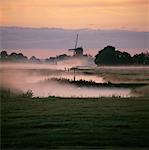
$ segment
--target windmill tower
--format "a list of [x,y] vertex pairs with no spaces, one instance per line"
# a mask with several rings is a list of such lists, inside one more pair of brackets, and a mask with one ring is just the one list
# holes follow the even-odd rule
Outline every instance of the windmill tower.
[[78,41],[78,33],[77,35],[75,44],[75,48],[73,49],[69,49],[69,51],[73,51],[73,56],[83,56],[83,48],[81,47],[77,47]]

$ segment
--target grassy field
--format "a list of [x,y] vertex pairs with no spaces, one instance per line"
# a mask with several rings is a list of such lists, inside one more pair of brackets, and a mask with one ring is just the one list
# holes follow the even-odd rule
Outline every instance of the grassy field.
[[120,66],[114,67],[110,66],[112,67],[103,67],[102,69],[102,67],[95,70],[93,71],[97,74],[103,77],[105,79],[103,80],[109,81],[113,83],[149,83],[149,68],[148,66],[144,67],[143,66],[141,67],[137,67],[133,66],[131,67],[125,66],[125,67]]
[[133,98],[99,98],[95,99],[59,98],[52,97],[46,98],[38,98],[8,97],[1,99],[1,143],[2,149],[20,149],[18,150],[25,149],[84,149],[106,149],[110,150],[121,149],[149,149],[149,97]]

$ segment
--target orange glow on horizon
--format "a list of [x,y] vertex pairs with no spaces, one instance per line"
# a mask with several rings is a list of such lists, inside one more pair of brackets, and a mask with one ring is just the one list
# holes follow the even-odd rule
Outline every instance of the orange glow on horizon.
[[0,2],[1,26],[20,26],[43,27],[48,27],[69,28],[73,28],[73,29],[77,28],[110,29],[126,29],[130,30],[149,31],[149,5],[148,0],[27,0],[23,1],[17,0],[5,0]]

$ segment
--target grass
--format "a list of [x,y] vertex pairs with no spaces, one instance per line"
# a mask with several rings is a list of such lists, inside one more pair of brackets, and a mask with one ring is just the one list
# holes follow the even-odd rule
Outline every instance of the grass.
[[55,97],[43,98],[15,97],[9,97],[1,99],[1,143],[2,149],[20,149],[67,149],[103,149],[145,149],[149,148],[149,97],[131,98],[98,98],[94,99],[90,98],[59,98]]
[[135,88],[132,90],[133,95],[134,94],[148,96],[149,98],[149,85],[147,86],[146,86]]
[[149,71],[148,67],[137,67],[139,68],[135,67],[130,69],[129,67],[125,66],[126,67],[122,67],[118,66],[120,67],[105,67],[101,68],[99,67],[98,69],[94,70],[95,72],[95,74],[99,74],[101,76],[107,81],[109,81],[113,83],[120,83],[124,82],[129,83],[149,83]]

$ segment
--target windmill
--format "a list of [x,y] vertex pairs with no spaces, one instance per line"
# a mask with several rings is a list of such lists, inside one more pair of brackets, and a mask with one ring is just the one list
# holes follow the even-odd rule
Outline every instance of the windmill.
[[78,39],[78,33],[76,39],[75,48],[73,49],[69,49],[69,51],[73,51],[73,56],[83,56],[83,48],[81,47],[77,47]]

